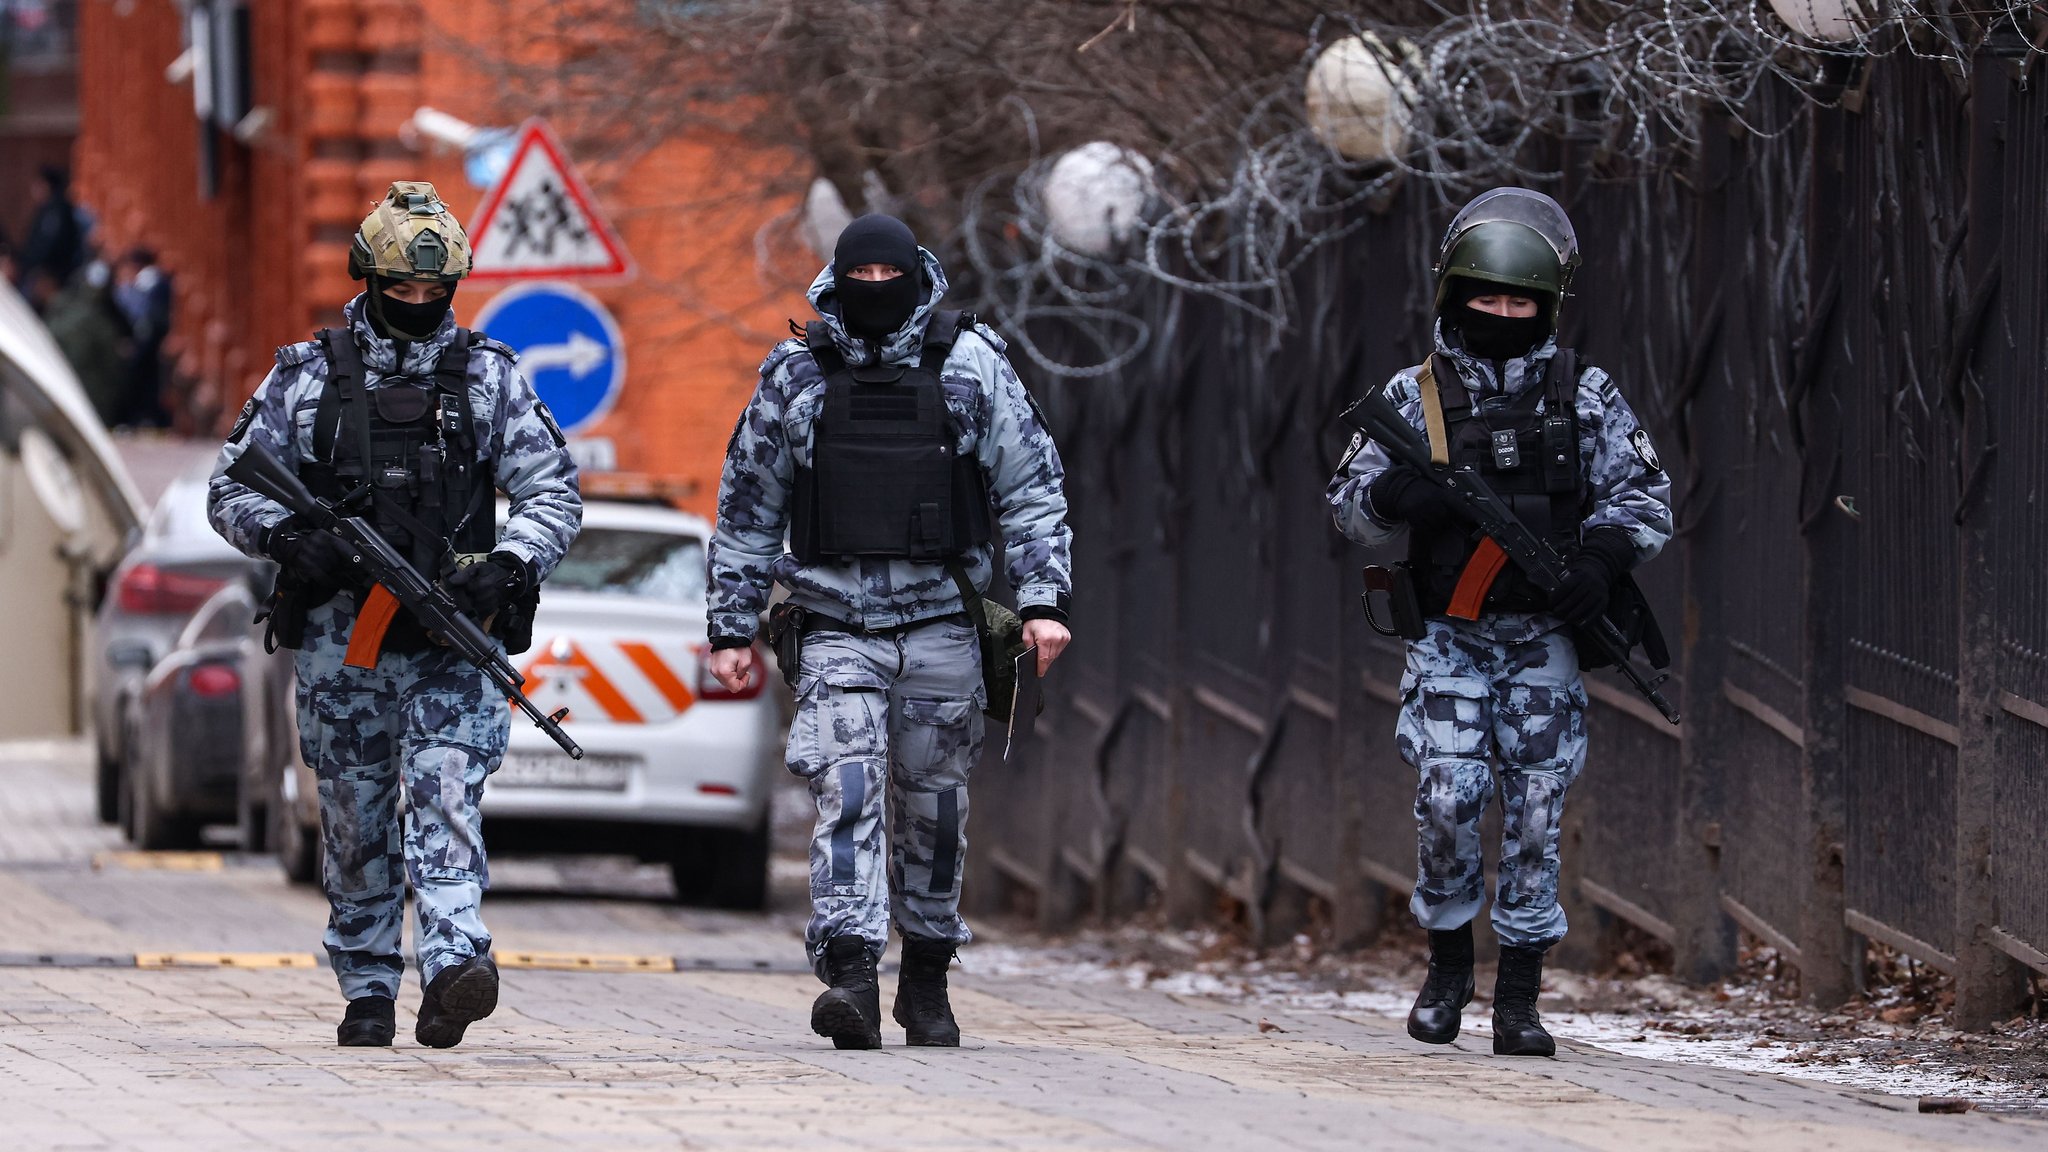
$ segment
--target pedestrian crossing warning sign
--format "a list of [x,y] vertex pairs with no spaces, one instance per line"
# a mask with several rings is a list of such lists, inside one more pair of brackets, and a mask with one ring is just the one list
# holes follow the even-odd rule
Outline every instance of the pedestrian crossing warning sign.
[[521,127],[510,162],[502,176],[486,195],[468,230],[473,250],[472,277],[478,280],[581,279],[623,280],[631,277],[634,269],[621,241],[598,209],[593,195],[567,160],[562,147],[544,121],[533,118]]

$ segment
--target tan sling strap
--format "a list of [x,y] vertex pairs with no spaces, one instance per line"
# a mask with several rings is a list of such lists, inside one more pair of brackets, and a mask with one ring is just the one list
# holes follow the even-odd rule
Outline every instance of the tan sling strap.
[[[1447,427],[1442,399],[1439,389],[1437,367],[1437,354],[1432,353],[1421,366],[1417,374],[1418,387],[1425,417],[1425,428],[1433,466],[1449,466]],[[1453,371],[1452,380],[1457,379]]]

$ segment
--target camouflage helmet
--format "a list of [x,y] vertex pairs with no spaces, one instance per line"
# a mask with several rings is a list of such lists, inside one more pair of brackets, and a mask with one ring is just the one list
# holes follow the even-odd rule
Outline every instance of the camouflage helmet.
[[1500,286],[1503,294],[1526,295],[1546,300],[1548,317],[1554,325],[1559,306],[1580,260],[1575,232],[1564,210],[1551,197],[1525,188],[1501,187],[1479,195],[1462,210],[1445,233],[1435,268],[1437,279],[1436,307],[1440,310],[1450,296],[1453,280],[1462,279]]
[[392,183],[385,197],[364,220],[351,241],[348,273],[358,281],[372,276],[384,279],[453,283],[467,276],[472,266],[469,238],[429,181],[400,181]]

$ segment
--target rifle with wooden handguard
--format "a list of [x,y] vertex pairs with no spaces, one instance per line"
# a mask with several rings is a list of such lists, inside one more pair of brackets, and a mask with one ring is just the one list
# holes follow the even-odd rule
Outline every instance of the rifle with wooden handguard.
[[[582,748],[560,727],[567,708],[544,714],[523,692],[524,680],[482,628],[459,609],[444,587],[420,573],[364,519],[344,512],[313,495],[296,474],[261,446],[253,443],[226,469],[225,476],[280,504],[317,529],[331,532],[351,546],[374,586],[365,598],[354,628],[363,632],[372,654],[398,608],[407,609],[422,626],[482,673],[573,759],[582,758]],[[351,653],[357,646],[352,636]]]
[[[1566,573],[1566,562],[1552,546],[1525,526],[1471,465],[1433,465],[1428,441],[1404,417],[1383,392],[1375,391],[1343,411],[1342,420],[1380,445],[1395,462],[1406,464],[1450,494],[1478,526],[1543,594],[1554,596]],[[1622,630],[1605,614],[1578,629],[1578,639],[1596,649],[1672,724],[1680,723],[1680,711],[1661,694],[1660,686],[1669,679],[1668,673],[1654,672],[1646,675],[1630,658],[1631,645]]]

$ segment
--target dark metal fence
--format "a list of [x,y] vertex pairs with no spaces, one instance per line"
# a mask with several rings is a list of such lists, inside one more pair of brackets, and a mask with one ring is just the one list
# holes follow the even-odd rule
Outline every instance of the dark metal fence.
[[[1873,938],[1957,975],[1960,1011],[1980,1021],[2012,1001],[2021,964],[2048,967],[2048,423],[2048,209],[2048,99],[2006,60],[1985,56],[1965,88],[1936,66],[1887,60],[1854,79],[1835,110],[1776,100],[1763,119],[1791,127],[1766,137],[1715,121],[1688,170],[1647,179],[1601,180],[1595,159],[1562,146],[1559,193],[1578,221],[1588,257],[1564,336],[1615,375],[1658,440],[1678,492],[1679,538],[1642,576],[1683,656],[1673,678],[1688,719],[1674,730],[1604,673],[1591,678],[1593,758],[1569,805],[1565,861],[1572,948],[1584,959],[1601,922],[1625,921],[1669,942],[1684,975],[1708,979],[1730,966],[1738,926],[1776,947],[1823,999],[1852,987],[1860,941]],[[991,758],[977,777],[977,901],[1032,908],[1048,927],[1159,902],[1178,921],[1229,910],[1270,940],[1321,916],[1348,943],[1373,931],[1386,894],[1413,886],[1413,775],[1392,748],[1402,653],[1362,624],[1357,569],[1370,558],[1332,530],[1321,497],[1345,438],[1333,419],[1346,401],[1418,359],[1428,334],[1426,263],[1446,212],[1413,185],[1302,273],[1300,323],[1275,343],[1219,301],[1156,288],[1132,301],[1156,335],[1148,355],[1117,378],[1040,386],[1064,450],[1077,535],[1075,644],[1054,681],[1039,733],[1009,764]]]

